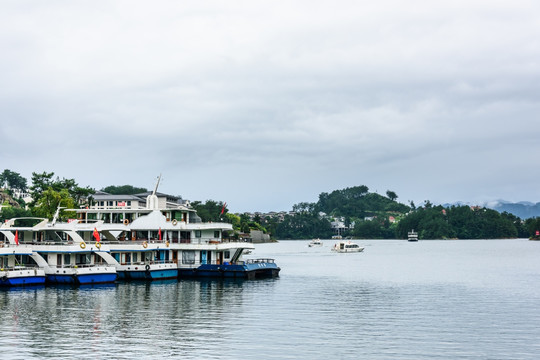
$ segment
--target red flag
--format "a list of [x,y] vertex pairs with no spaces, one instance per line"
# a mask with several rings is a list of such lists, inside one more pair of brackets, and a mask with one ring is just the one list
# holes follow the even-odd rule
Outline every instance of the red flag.
[[158,237],[161,242],[162,238],[161,228],[159,228],[158,233]]
[[18,230],[16,230],[16,232],[15,236],[14,241],[17,246],[19,245],[18,232]]
[[220,215],[222,215],[224,212],[227,204],[226,201],[223,205],[223,207],[222,207]]
[[96,242],[100,242],[100,237],[99,233],[96,228],[94,228],[93,235],[96,240]]

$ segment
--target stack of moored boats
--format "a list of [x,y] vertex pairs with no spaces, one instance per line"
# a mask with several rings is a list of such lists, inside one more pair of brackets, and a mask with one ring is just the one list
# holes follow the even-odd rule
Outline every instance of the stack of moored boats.
[[230,223],[202,223],[193,209],[186,206],[161,206],[155,190],[147,199],[145,207],[97,206],[85,209],[76,209],[77,219],[66,222],[36,218],[18,218],[9,220],[0,226],[0,286],[37,285],[46,283],[57,284],[93,284],[114,282],[118,280],[147,280],[206,277],[235,278],[245,278],[249,279],[278,276],[280,269],[272,259],[244,259],[242,255],[254,249],[253,244],[241,241],[231,241],[223,236],[233,230]]

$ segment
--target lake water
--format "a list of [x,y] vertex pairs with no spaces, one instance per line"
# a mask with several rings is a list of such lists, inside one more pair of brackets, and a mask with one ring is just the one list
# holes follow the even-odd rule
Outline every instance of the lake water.
[[80,288],[52,287],[0,291],[0,359],[59,358],[94,359],[159,359],[166,358],[201,359],[539,359],[540,350],[540,243],[526,240],[505,240],[421,241],[417,242],[368,240],[357,242],[366,248],[363,253],[339,254],[329,251],[335,241],[325,240],[322,248],[308,248],[308,241],[282,241],[278,243],[257,245],[252,257],[274,257],[282,270],[279,278],[253,281],[171,281],[164,283],[128,283]]

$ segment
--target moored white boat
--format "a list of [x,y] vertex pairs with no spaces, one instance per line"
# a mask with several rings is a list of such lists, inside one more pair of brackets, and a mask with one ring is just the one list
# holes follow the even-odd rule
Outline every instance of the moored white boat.
[[[14,218],[2,225],[0,231],[4,237],[11,238],[16,234],[21,245],[29,246],[32,250],[32,258],[40,269],[44,271],[47,283],[74,284],[78,285],[114,282],[118,276],[114,265],[108,264],[102,255],[110,250],[100,242],[90,242],[90,236],[86,234],[87,242],[83,230],[76,228],[76,223],[57,223],[54,219],[51,223],[45,219],[32,218],[39,223],[32,226],[17,226],[16,222],[21,219]],[[31,217],[24,220],[31,220]]]
[[232,224],[220,222],[202,222],[195,210],[182,203],[171,203],[167,194],[157,194],[157,185],[155,190],[146,197],[145,207],[135,206],[111,206],[107,204],[119,204],[114,199],[115,195],[102,195],[103,200],[99,206],[74,210],[78,213],[77,226],[95,227],[101,236],[103,244],[107,244],[111,250],[108,262],[115,261],[117,270],[122,279],[147,279],[206,277],[256,278],[263,276],[278,276],[280,269],[272,259],[242,260],[245,253],[254,249],[254,245],[248,242],[231,240],[228,236],[233,230]]
[[362,247],[355,243],[350,241],[341,241],[339,242],[334,244],[333,248],[330,250],[341,253],[361,252],[365,249]]
[[34,255],[30,246],[20,246],[16,244],[11,244],[5,239],[0,244],[0,286],[5,287],[18,286],[41,285],[45,284],[45,273],[43,269],[39,268],[35,261],[31,258],[36,255]]

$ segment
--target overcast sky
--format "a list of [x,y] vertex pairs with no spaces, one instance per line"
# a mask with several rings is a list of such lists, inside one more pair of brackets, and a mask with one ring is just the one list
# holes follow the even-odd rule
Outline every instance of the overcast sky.
[[159,190],[188,199],[226,201],[231,212],[291,210],[295,203],[317,201],[320,193],[363,184],[381,194],[394,190],[402,203],[473,201],[540,201],[540,1],[455,0],[451,1],[412,0],[346,1],[154,1],[0,1],[0,169],[10,169],[31,180],[32,172],[51,172],[97,189],[110,185],[130,185],[152,188],[160,172],[164,178]]

